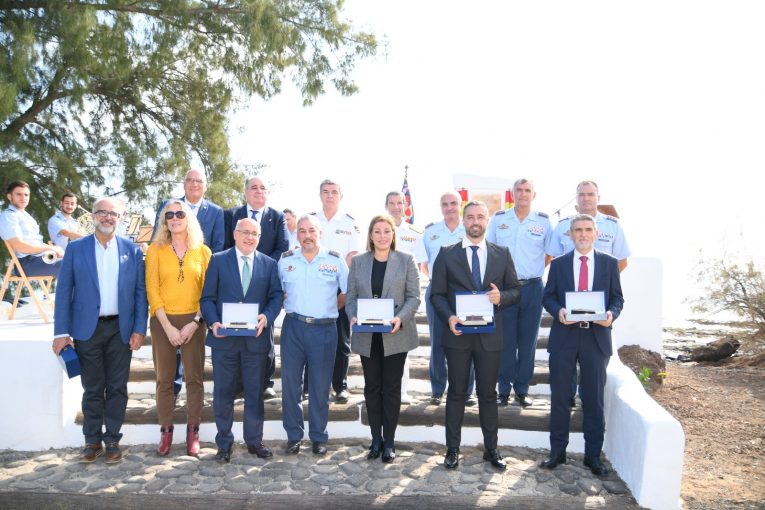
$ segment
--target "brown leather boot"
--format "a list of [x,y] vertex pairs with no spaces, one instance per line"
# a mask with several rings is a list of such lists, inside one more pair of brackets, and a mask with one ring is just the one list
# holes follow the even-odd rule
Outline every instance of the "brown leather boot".
[[199,436],[199,424],[187,424],[187,435],[186,439],[187,447],[187,453],[189,456],[198,457],[200,451]]
[[170,453],[172,445],[174,428],[171,424],[171,426],[161,428],[161,438],[160,443],[157,449],[157,454],[160,456],[166,456]]

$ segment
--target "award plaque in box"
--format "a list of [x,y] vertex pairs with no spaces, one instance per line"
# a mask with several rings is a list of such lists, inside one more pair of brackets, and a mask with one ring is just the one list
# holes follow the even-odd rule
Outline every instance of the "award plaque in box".
[[494,318],[494,307],[485,292],[456,293],[456,314],[459,318],[462,324],[456,324],[456,328],[464,333],[486,333],[495,332],[496,328]]
[[607,316],[605,308],[605,295],[603,291],[583,291],[579,292],[566,292],[566,320],[577,322],[584,322],[606,320]]
[[223,303],[221,320],[223,327],[218,329],[218,334],[226,336],[256,336],[258,323],[257,318],[259,314],[259,305],[256,303]]
[[59,356],[59,360],[65,372],[70,379],[75,377],[81,374],[81,369],[78,356],[72,346],[68,345],[61,350]]
[[394,318],[394,299],[358,299],[357,304],[357,323],[352,326],[352,331],[357,332],[371,333],[375,332],[386,333],[390,333],[394,327],[390,324],[390,320]]

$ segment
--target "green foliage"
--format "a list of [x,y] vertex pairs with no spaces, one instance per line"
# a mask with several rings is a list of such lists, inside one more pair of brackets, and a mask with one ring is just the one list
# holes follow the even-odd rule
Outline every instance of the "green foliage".
[[646,387],[650,381],[653,374],[652,370],[647,367],[642,367],[638,373],[636,374],[639,380],[644,387]]
[[152,0],[81,0],[0,0],[0,187],[18,178],[31,183],[33,198],[28,210],[40,220],[47,218],[64,190],[73,190],[87,208],[95,194],[122,194],[133,204],[151,204],[165,196],[186,171],[194,155],[201,160],[211,185],[208,197],[226,207],[241,202],[242,170],[231,163],[226,132],[227,115],[254,94],[267,99],[280,92],[285,75],[301,89],[305,105],[315,101],[329,82],[344,95],[357,91],[350,77],[356,61],[377,51],[374,35],[357,31],[341,19],[342,0]]

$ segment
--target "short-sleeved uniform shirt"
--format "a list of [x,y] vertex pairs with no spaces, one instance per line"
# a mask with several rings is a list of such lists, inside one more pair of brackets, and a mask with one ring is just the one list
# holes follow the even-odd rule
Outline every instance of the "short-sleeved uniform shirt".
[[[7,240],[17,238],[26,243],[33,244],[43,244],[43,237],[40,232],[39,225],[30,214],[25,211],[19,210],[12,205],[0,214],[0,238]],[[20,258],[25,257],[28,255],[39,256],[42,254],[29,254],[21,252],[16,252],[16,256]]]
[[315,318],[338,318],[337,299],[338,288],[342,294],[347,292],[348,267],[344,258],[337,252],[328,250],[322,247],[311,262],[306,259],[301,250],[291,250],[283,253],[278,263],[279,275],[283,289],[287,296],[284,302],[285,311]]
[[69,239],[67,236],[60,234],[61,230],[77,231],[79,226],[78,221],[71,217],[68,220],[59,209],[48,221],[48,231],[52,242],[56,245],[65,250],[69,243]]
[[548,216],[544,213],[531,210],[523,221],[519,220],[513,208],[496,212],[490,221],[487,230],[486,239],[493,243],[509,248],[515,267],[518,278],[522,280],[539,277],[543,275],[545,267],[545,254],[551,240],[553,231]]
[[[594,244],[595,249],[602,252],[610,254],[620,260],[627,259],[631,253],[621,226],[617,218],[597,212],[595,216],[595,220],[598,231],[598,237]],[[568,235],[570,228],[570,223],[574,216],[570,216],[561,220],[556,227],[547,253],[552,256],[557,257],[574,249],[574,244]]]
[[361,237],[359,229],[354,218],[346,213],[339,211],[335,214],[331,220],[327,220],[322,210],[312,214],[319,220],[322,230],[321,247],[333,251],[339,252],[344,259],[348,253],[355,251],[360,252],[364,251],[364,243]]
[[402,220],[401,224],[396,227],[397,250],[411,254],[415,257],[415,261],[418,263],[427,261],[427,259],[421,260],[416,257],[416,247],[419,240],[423,234],[423,230]]
[[430,223],[425,229],[417,245],[415,255],[416,260],[423,263],[427,261],[428,265],[429,274],[432,275],[433,265],[441,247],[455,244],[461,241],[465,234],[465,228],[461,221],[453,232],[449,230],[444,220],[437,223]]

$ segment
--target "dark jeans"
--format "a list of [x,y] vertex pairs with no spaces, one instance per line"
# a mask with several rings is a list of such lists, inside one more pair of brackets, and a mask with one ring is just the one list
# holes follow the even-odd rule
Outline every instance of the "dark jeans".
[[79,358],[81,367],[81,381],[84,391],[82,399],[83,423],[83,433],[87,444],[119,442],[122,436],[120,432],[124,419],[128,397],[127,385],[132,355],[129,345],[123,342],[119,330],[119,321],[114,319],[106,322],[99,321],[92,337],[86,340],[75,340],[75,348]]

